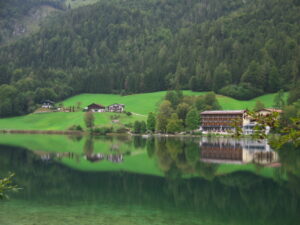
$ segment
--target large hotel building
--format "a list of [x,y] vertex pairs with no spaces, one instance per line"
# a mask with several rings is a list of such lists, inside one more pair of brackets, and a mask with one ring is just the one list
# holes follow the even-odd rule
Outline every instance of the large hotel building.
[[234,129],[233,124],[234,123],[235,123],[241,127],[243,127],[249,124],[250,124],[250,120],[247,114],[246,110],[214,110],[212,111],[203,111],[201,114],[201,122],[202,126],[201,127],[203,132],[227,132]]

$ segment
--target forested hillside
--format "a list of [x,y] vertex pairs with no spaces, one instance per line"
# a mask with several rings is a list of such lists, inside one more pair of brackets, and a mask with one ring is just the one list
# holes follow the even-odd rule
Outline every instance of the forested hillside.
[[127,93],[148,92],[176,88],[200,91],[213,91],[240,99],[248,99],[264,93],[271,93],[283,89],[288,90],[300,76],[300,0],[124,0],[103,0],[94,5],[82,7],[62,13],[46,23],[38,33],[0,49],[0,110],[0,115],[4,116],[29,112],[44,99],[58,100],[81,92],[102,93]]
[[41,7],[46,6],[50,7],[54,9],[58,9],[62,10],[66,9],[66,0],[0,0],[0,44],[4,43],[8,40],[21,36],[25,33],[28,33],[28,28],[26,23],[25,18],[32,16],[35,21],[39,22],[40,18],[45,16],[46,12],[41,12]]

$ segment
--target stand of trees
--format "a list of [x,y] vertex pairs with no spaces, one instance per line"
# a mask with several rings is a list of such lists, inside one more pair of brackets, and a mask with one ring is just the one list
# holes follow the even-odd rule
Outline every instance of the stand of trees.
[[160,105],[158,112],[156,116],[151,112],[148,116],[147,125],[148,130],[152,132],[171,133],[177,133],[183,131],[192,131],[198,129],[200,125],[200,116],[199,112],[206,110],[215,110],[222,109],[218,102],[214,93],[212,92],[207,94],[203,96],[183,96],[182,92],[177,90],[178,91],[168,91],[164,99]]
[[[299,0],[251,0],[247,1],[239,0],[191,0],[187,1],[177,0],[144,0],[110,1],[104,0],[94,5],[66,11],[48,20],[36,34],[0,48],[0,92],[6,94],[0,97],[0,116],[7,116],[29,113],[41,99],[41,93],[46,99],[59,100],[81,92],[102,93],[126,93],[149,92],[170,89],[190,89],[194,91],[212,91],[240,99],[249,99],[264,93],[278,92],[280,89],[287,90],[300,78],[300,13]],[[17,90],[17,95],[9,94]]]

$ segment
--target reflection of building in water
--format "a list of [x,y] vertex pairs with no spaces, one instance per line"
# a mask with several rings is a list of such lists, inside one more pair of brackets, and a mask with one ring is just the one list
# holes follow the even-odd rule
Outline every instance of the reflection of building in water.
[[250,140],[246,139],[238,140],[228,138],[214,139],[210,139],[204,138],[200,141],[201,151],[201,157],[202,161],[207,162],[218,163],[222,163],[243,164],[252,162],[265,165],[273,163],[278,161],[278,157],[277,153],[272,150],[268,144],[266,140],[258,141]]
[[107,160],[112,162],[117,163],[123,162],[123,155],[122,154],[118,154],[116,155],[109,155],[107,156]]
[[34,151],[35,154],[39,156],[40,156],[40,158],[44,161],[48,161],[55,158],[55,159],[66,158],[74,158],[74,156],[75,154],[70,152],[56,153],[52,152],[38,151]]
[[121,154],[113,154],[107,155],[99,153],[97,154],[92,154],[86,155],[86,159],[91,162],[98,162],[103,160],[107,160],[114,163],[118,163],[123,162],[123,155]]
[[89,154],[85,156],[88,161],[93,162],[97,162],[101,161],[105,159],[105,155],[100,153],[96,154]]
[[[89,154],[85,155],[85,159],[93,163],[95,162],[99,162],[103,160],[106,160],[115,163],[119,163],[123,162],[123,155],[121,154],[110,154],[108,155],[100,153],[96,153],[98,154]],[[70,158],[74,158],[76,155],[76,154],[68,152],[61,153],[57,153],[40,151],[34,151],[35,154],[39,156],[44,161],[48,161],[52,159]],[[77,155],[77,159],[79,156],[80,155]]]
[[201,148],[202,147],[201,153],[201,157],[203,161],[215,162],[216,163],[220,161],[226,161],[229,163],[237,163],[241,162],[243,157],[243,153],[242,146],[239,144],[232,144],[228,142],[202,142]]

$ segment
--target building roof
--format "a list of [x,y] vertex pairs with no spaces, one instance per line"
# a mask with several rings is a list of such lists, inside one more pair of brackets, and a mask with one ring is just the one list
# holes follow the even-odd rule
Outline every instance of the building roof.
[[126,105],[122,104],[115,103],[108,106],[108,107],[113,106],[120,105],[118,106],[123,106],[124,107]]
[[41,103],[44,104],[55,104],[55,102],[50,100],[45,100]]
[[207,110],[209,111],[204,111],[200,113],[203,115],[209,115],[224,114],[243,114],[247,111],[245,110]]
[[271,108],[264,108],[260,110],[257,111],[259,112],[263,111],[274,112],[282,113],[282,110],[281,109]]
[[88,105],[88,107],[95,106],[99,108],[104,108],[106,107],[100,104],[92,103],[93,104]]

